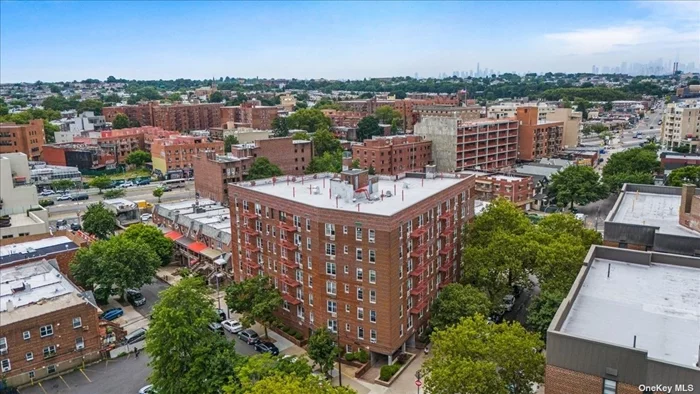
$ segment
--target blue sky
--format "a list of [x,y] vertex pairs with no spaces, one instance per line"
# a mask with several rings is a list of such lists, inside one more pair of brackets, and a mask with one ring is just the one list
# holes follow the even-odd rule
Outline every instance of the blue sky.
[[646,62],[660,58],[700,63],[700,2],[568,2],[297,2],[99,2],[2,2],[0,6],[0,82],[78,80],[88,78],[103,79],[110,75],[131,79],[210,78],[214,76],[312,78],[357,78],[404,75],[436,76],[440,72],[475,70],[477,65],[502,72],[548,71],[589,72],[593,64],[615,66],[623,62]]

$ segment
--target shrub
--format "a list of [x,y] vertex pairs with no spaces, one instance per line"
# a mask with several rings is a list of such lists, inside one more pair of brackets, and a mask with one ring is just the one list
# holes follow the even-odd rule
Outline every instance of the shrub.
[[39,200],[39,205],[41,205],[43,207],[50,206],[55,204],[55,201],[48,199],[41,199],[43,200]]
[[299,340],[299,341],[303,340],[304,337],[303,336],[300,332],[295,332],[294,335],[295,339]]
[[352,352],[350,352],[345,354],[345,360],[349,362],[354,361],[355,359],[355,354]]
[[398,357],[397,359],[397,363],[402,365],[407,363],[411,356],[409,354],[405,353],[401,353]]
[[401,368],[401,364],[395,363],[391,365],[386,365],[381,368],[380,373],[380,380],[385,381],[389,381],[394,374]]
[[360,349],[360,351],[356,353],[356,359],[362,363],[367,363],[369,360],[369,355],[364,349]]

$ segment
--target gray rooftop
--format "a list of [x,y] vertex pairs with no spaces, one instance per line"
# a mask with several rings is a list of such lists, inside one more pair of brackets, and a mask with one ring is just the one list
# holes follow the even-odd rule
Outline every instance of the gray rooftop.
[[618,209],[612,214],[611,222],[639,225],[643,225],[659,227],[658,232],[663,234],[700,237],[700,233],[689,229],[679,224],[679,212],[681,201],[681,195],[662,194],[642,192],[623,192],[623,196],[620,201]]

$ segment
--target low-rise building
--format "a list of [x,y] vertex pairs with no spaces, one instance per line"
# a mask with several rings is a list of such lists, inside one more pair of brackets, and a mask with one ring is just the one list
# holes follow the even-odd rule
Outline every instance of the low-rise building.
[[265,106],[257,105],[252,102],[247,102],[237,106],[226,106],[220,108],[220,119],[221,123],[217,126],[227,129],[242,127],[263,130],[271,130],[273,121],[278,115],[278,108],[275,106]]
[[525,161],[532,161],[547,157],[552,157],[558,154],[563,147],[563,141],[564,129],[563,122],[554,122],[538,120],[538,107],[518,107],[516,117],[520,123],[518,134],[518,159]]
[[481,118],[482,107],[477,105],[471,106],[450,106],[430,105],[428,106],[415,106],[413,111],[418,115],[419,121],[425,117],[442,117],[455,118],[464,121],[472,121]]
[[103,201],[105,208],[106,208],[114,213],[116,217],[117,223],[120,227],[124,228],[132,224],[141,223],[139,206],[133,201],[123,198],[116,198],[114,199],[106,199]]
[[44,145],[43,160],[50,165],[76,167],[80,170],[100,170],[116,168],[116,159],[113,153],[103,150],[100,146],[84,142],[75,142],[71,143],[67,143]]
[[168,138],[164,138],[156,139],[152,142],[151,151],[153,167],[154,171],[159,172],[166,177],[170,171],[179,171],[192,172],[193,166],[193,156],[197,154],[203,153],[208,150],[212,150],[219,154],[224,154],[224,141],[208,141],[206,138],[182,135],[172,135]]
[[696,166],[700,165],[700,154],[684,154],[673,152],[661,152],[660,157],[661,168],[667,171],[688,166]]
[[220,127],[218,128],[211,128],[208,130],[210,134],[210,138],[216,140],[222,140],[231,135],[235,136],[239,143],[242,144],[253,143],[258,140],[269,139],[272,133],[272,130],[260,130],[243,127],[235,128],[231,127],[226,129]]
[[9,153],[23,153],[31,160],[41,160],[42,152],[42,147],[45,143],[45,136],[43,120],[39,119],[30,120],[29,124],[0,123],[0,154]]
[[62,180],[69,180],[79,185],[82,181],[82,175],[77,167],[48,165],[44,162],[29,162],[31,174],[31,182],[39,188],[51,188],[51,184],[55,181]]
[[700,340],[698,300],[700,292],[700,258],[650,252],[643,252],[593,245],[588,253],[567,297],[563,300],[548,329],[545,376],[546,394],[611,393],[674,393],[691,392],[700,386]]
[[58,230],[48,233],[30,235],[3,240],[2,245],[0,245],[0,268],[8,267],[46,259],[54,260],[57,262],[59,271],[65,275],[70,277],[70,264],[81,246],[86,246],[88,240],[81,237],[85,234],[78,232],[74,233],[67,230]]
[[360,168],[365,169],[373,168],[376,174],[389,175],[394,175],[405,172],[421,171],[432,162],[432,143],[421,136],[412,135],[404,136],[374,137],[359,143],[352,144],[352,159],[359,161]]
[[242,181],[249,167],[252,163],[252,158],[247,156],[241,157],[236,157],[232,155],[219,155],[212,151],[208,151],[193,156],[193,167],[194,171],[197,175],[194,180],[195,184],[195,189],[200,197],[212,200],[222,204],[227,205],[229,200],[228,195],[228,183],[238,182]]
[[301,175],[305,173],[307,167],[313,158],[314,150],[312,141],[302,140],[294,140],[293,137],[280,137],[253,141],[254,143],[232,145],[232,155],[239,158],[249,157],[253,160],[258,157],[265,157],[282,170],[283,174],[290,175]]
[[99,332],[98,309],[92,293],[82,291],[60,273],[55,260],[34,262],[8,267],[0,267],[0,281],[3,285],[3,289],[0,293],[0,364],[3,376],[11,386],[18,386],[77,368],[100,359],[101,340]]
[[31,178],[27,157],[24,153],[0,154],[0,238],[4,240],[10,238],[38,234],[43,234],[49,232],[48,219],[48,211],[39,205],[39,201],[36,186],[30,182]]
[[467,170],[462,172],[462,174],[476,175],[475,185],[476,199],[482,201],[490,201],[499,198],[503,198],[511,202],[522,209],[530,210],[535,194],[535,187],[532,177],[515,174],[507,174],[489,173]]
[[108,122],[113,122],[117,114],[121,113],[126,115],[133,124],[137,126],[155,126],[167,130],[183,131],[196,130],[203,130],[212,127],[218,127],[222,125],[219,109],[224,105],[220,103],[190,104],[161,104],[157,101],[144,104],[106,107],[103,108],[103,114]]

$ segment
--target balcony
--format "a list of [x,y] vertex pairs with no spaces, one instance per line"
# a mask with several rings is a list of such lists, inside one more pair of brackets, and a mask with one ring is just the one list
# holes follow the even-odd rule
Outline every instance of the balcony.
[[253,236],[257,236],[261,233],[260,232],[248,226],[246,226],[245,225],[241,227],[241,231],[246,234]]
[[411,289],[410,293],[412,296],[416,296],[422,294],[427,288],[427,280],[424,280],[419,283],[419,285]]
[[449,237],[453,234],[455,226],[453,225],[446,227],[440,234],[441,237]]
[[293,305],[297,305],[301,303],[301,301],[297,299],[288,293],[282,293],[282,297],[285,302],[286,300],[289,304]]
[[260,251],[260,249],[256,244],[248,243],[244,243],[243,246],[244,250],[248,251],[252,253],[256,253]]
[[294,287],[302,286],[301,285],[301,283],[292,278],[287,275],[283,274],[280,279],[281,279],[281,281],[289,286]]
[[246,258],[244,258],[243,261],[243,265],[252,269],[258,270],[261,269],[261,266],[256,262],[250,259]]
[[421,236],[427,232],[427,226],[425,225],[421,225],[423,226],[420,226],[411,232],[410,235],[413,238],[417,238]]
[[283,256],[281,259],[281,264],[289,269],[295,269],[299,268],[299,266],[295,261],[291,260],[286,257]]
[[423,243],[423,244],[418,247],[418,248],[411,251],[410,256],[413,257],[419,257],[423,255],[427,252],[428,246],[427,244]]
[[427,306],[428,302],[428,298],[424,297],[419,303],[412,308],[410,309],[410,313],[415,314],[420,314],[423,309]]
[[413,270],[410,271],[409,275],[413,277],[420,277],[421,274],[426,271],[426,267],[427,268],[425,263],[421,264],[418,264],[414,265]]
[[257,215],[253,212],[247,211],[243,211],[241,215],[242,216],[247,218],[251,218],[253,219],[257,218]]
[[449,271],[452,267],[454,260],[455,259],[446,259],[439,268],[438,270],[441,272],[449,272]]
[[451,243],[447,243],[443,248],[439,250],[439,254],[443,255],[447,255],[453,250],[454,246],[455,245]]
[[453,215],[451,211],[447,210],[439,216],[439,219],[442,220],[447,220]]
[[293,251],[297,250],[297,245],[296,245],[293,243],[286,240],[282,240],[278,243],[281,247],[291,251]]
[[281,221],[279,223],[279,228],[282,230],[290,232],[294,232],[297,231],[297,227],[286,223]]

